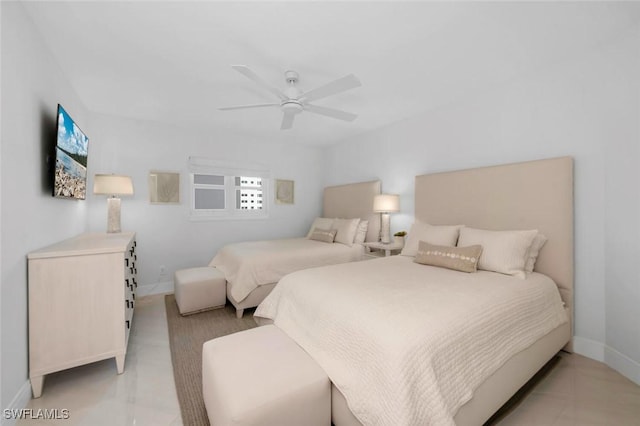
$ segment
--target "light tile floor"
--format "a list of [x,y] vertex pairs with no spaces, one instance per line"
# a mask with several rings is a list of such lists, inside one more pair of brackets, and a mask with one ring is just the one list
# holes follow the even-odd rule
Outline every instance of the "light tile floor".
[[592,425],[615,426],[640,425],[640,387],[604,364],[579,355],[561,352],[559,362],[544,375],[540,380],[513,409],[496,423],[502,426],[521,425],[535,425],[574,426]]
[[[125,374],[116,375],[115,359],[107,360],[53,374],[46,378],[42,398],[31,400],[27,408],[69,409],[69,420],[20,420],[17,425],[100,425],[173,426],[182,424],[173,378],[163,295],[140,298],[137,306],[125,366]],[[524,425],[548,426],[579,425],[600,425],[613,426],[640,425],[640,387],[603,364],[575,354],[562,354],[560,360],[513,408],[492,424],[501,426]]]
[[30,420],[18,421],[18,425],[47,425],[51,424],[104,426],[131,425],[143,426],[148,425],[182,425],[179,405],[175,389],[169,346],[164,300],[163,295],[138,298],[125,363],[125,372],[121,375],[117,375],[115,359],[110,359],[52,374],[46,377],[41,398],[31,400],[27,408],[69,409],[69,419],[52,421]]

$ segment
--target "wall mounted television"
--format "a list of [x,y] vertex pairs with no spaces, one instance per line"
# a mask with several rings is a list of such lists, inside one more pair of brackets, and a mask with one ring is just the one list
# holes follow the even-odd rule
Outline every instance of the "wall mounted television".
[[86,197],[88,138],[75,123],[62,106],[58,103],[57,116],[57,138],[55,152],[55,166],[53,196],[61,198],[80,199],[84,200]]

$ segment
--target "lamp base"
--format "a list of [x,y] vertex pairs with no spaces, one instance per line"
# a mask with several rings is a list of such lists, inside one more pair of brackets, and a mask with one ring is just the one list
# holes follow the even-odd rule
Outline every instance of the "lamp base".
[[107,229],[107,233],[121,233],[121,219],[120,221],[121,199],[119,198],[113,197],[107,199],[108,206]]
[[381,232],[380,230],[381,238],[381,242],[385,244],[387,244],[391,242],[390,231],[390,215],[387,213],[382,213],[381,216]]

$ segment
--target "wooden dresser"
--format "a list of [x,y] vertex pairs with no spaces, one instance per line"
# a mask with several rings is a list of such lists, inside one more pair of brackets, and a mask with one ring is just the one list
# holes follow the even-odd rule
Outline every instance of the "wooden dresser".
[[45,375],[51,373],[115,356],[118,374],[124,372],[124,364],[135,304],[137,261],[135,233],[87,233],[52,245],[28,254],[29,332],[29,374],[34,398],[40,397]]

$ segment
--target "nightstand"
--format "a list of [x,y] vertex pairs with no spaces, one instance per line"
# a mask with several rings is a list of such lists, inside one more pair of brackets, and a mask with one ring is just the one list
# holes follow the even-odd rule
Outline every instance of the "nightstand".
[[380,242],[371,242],[367,243],[364,243],[365,249],[365,258],[371,258],[388,257],[399,253],[402,249],[404,245],[403,243],[399,243],[393,242],[387,244]]

